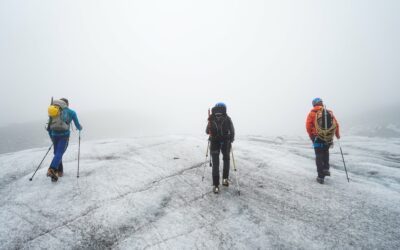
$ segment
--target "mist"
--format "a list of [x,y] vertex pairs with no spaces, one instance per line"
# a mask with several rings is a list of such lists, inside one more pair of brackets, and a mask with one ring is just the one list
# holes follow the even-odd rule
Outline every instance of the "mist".
[[398,30],[400,22],[400,2],[396,1],[189,1],[16,1],[0,1],[0,104],[1,108],[0,126],[9,128],[16,124],[32,122],[41,126],[47,121],[47,109],[51,97],[69,99],[71,108],[77,112],[86,133],[94,138],[99,137],[175,134],[202,134],[206,125],[207,110],[218,102],[225,102],[238,134],[305,135],[304,123],[313,98],[321,97],[347,130],[350,126],[350,121],[360,113],[379,112],[387,107],[400,107],[399,96],[400,34]]

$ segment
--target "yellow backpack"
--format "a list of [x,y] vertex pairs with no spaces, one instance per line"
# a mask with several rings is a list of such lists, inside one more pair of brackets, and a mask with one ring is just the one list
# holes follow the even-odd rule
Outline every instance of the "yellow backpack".
[[60,115],[60,107],[54,105],[50,105],[48,108],[48,116],[52,118],[54,118]]

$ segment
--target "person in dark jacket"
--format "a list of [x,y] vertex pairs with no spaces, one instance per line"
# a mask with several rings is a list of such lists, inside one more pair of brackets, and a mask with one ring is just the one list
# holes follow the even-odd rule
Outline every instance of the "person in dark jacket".
[[56,109],[56,115],[49,118],[48,128],[48,132],[51,139],[53,143],[54,152],[54,156],[47,173],[47,176],[51,177],[53,181],[57,181],[59,177],[63,177],[63,167],[62,158],[68,146],[69,139],[70,135],[70,125],[73,120],[76,127],[79,131],[83,129],[79,121],[76,112],[70,109],[69,108],[69,102],[66,98],[62,98],[53,102],[49,109],[49,115],[50,113],[50,108]]
[[227,109],[225,103],[217,103],[213,108],[208,120],[208,124],[205,132],[209,135],[210,145],[210,150],[212,161],[213,192],[218,194],[219,190],[220,179],[219,162],[220,151],[223,156],[223,172],[222,179],[223,177],[222,186],[229,186],[230,155],[231,149],[231,143],[233,143],[235,139],[235,130],[231,118],[227,114]]

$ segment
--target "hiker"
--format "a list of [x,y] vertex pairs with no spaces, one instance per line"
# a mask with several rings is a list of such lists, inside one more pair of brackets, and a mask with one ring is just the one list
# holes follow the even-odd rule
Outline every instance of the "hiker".
[[235,138],[235,132],[233,124],[231,118],[227,114],[227,106],[223,103],[217,103],[212,109],[211,113],[208,119],[208,124],[206,128],[206,132],[209,136],[210,144],[210,150],[212,161],[213,192],[218,194],[219,190],[220,179],[219,164],[219,158],[220,152],[222,152],[223,158],[223,178],[222,185],[228,187],[229,185],[229,179],[230,159],[231,143],[233,143]]
[[49,108],[49,120],[47,129],[50,137],[53,143],[54,153],[54,157],[47,172],[47,176],[51,177],[52,181],[57,181],[59,177],[63,177],[63,167],[62,158],[68,146],[69,139],[70,135],[70,125],[72,120],[79,131],[83,130],[79,122],[76,112],[68,108],[69,102],[66,98],[62,98],[59,100],[54,100]]
[[329,165],[329,149],[333,144],[333,138],[336,134],[336,137],[340,140],[339,125],[332,111],[326,109],[321,98],[315,98],[312,102],[313,108],[308,115],[306,122],[306,129],[309,136],[313,144],[314,149],[316,157],[316,162],[318,175],[317,179],[316,179],[318,183],[323,184],[325,176],[330,176]]

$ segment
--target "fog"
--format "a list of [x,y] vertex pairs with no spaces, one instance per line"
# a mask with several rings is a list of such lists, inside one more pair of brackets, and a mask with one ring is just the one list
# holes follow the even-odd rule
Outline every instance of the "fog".
[[129,135],[147,134],[203,133],[206,124],[207,110],[217,102],[225,102],[238,134],[305,134],[304,123],[314,97],[322,97],[346,128],[346,121],[360,113],[399,106],[400,25],[400,1],[257,1],[208,0],[200,1],[171,0],[166,1],[40,1],[0,0],[0,103],[1,109],[0,126],[36,121],[46,123],[47,109],[51,97],[69,99],[71,108],[77,112],[86,133],[94,132],[111,136],[124,130]]

